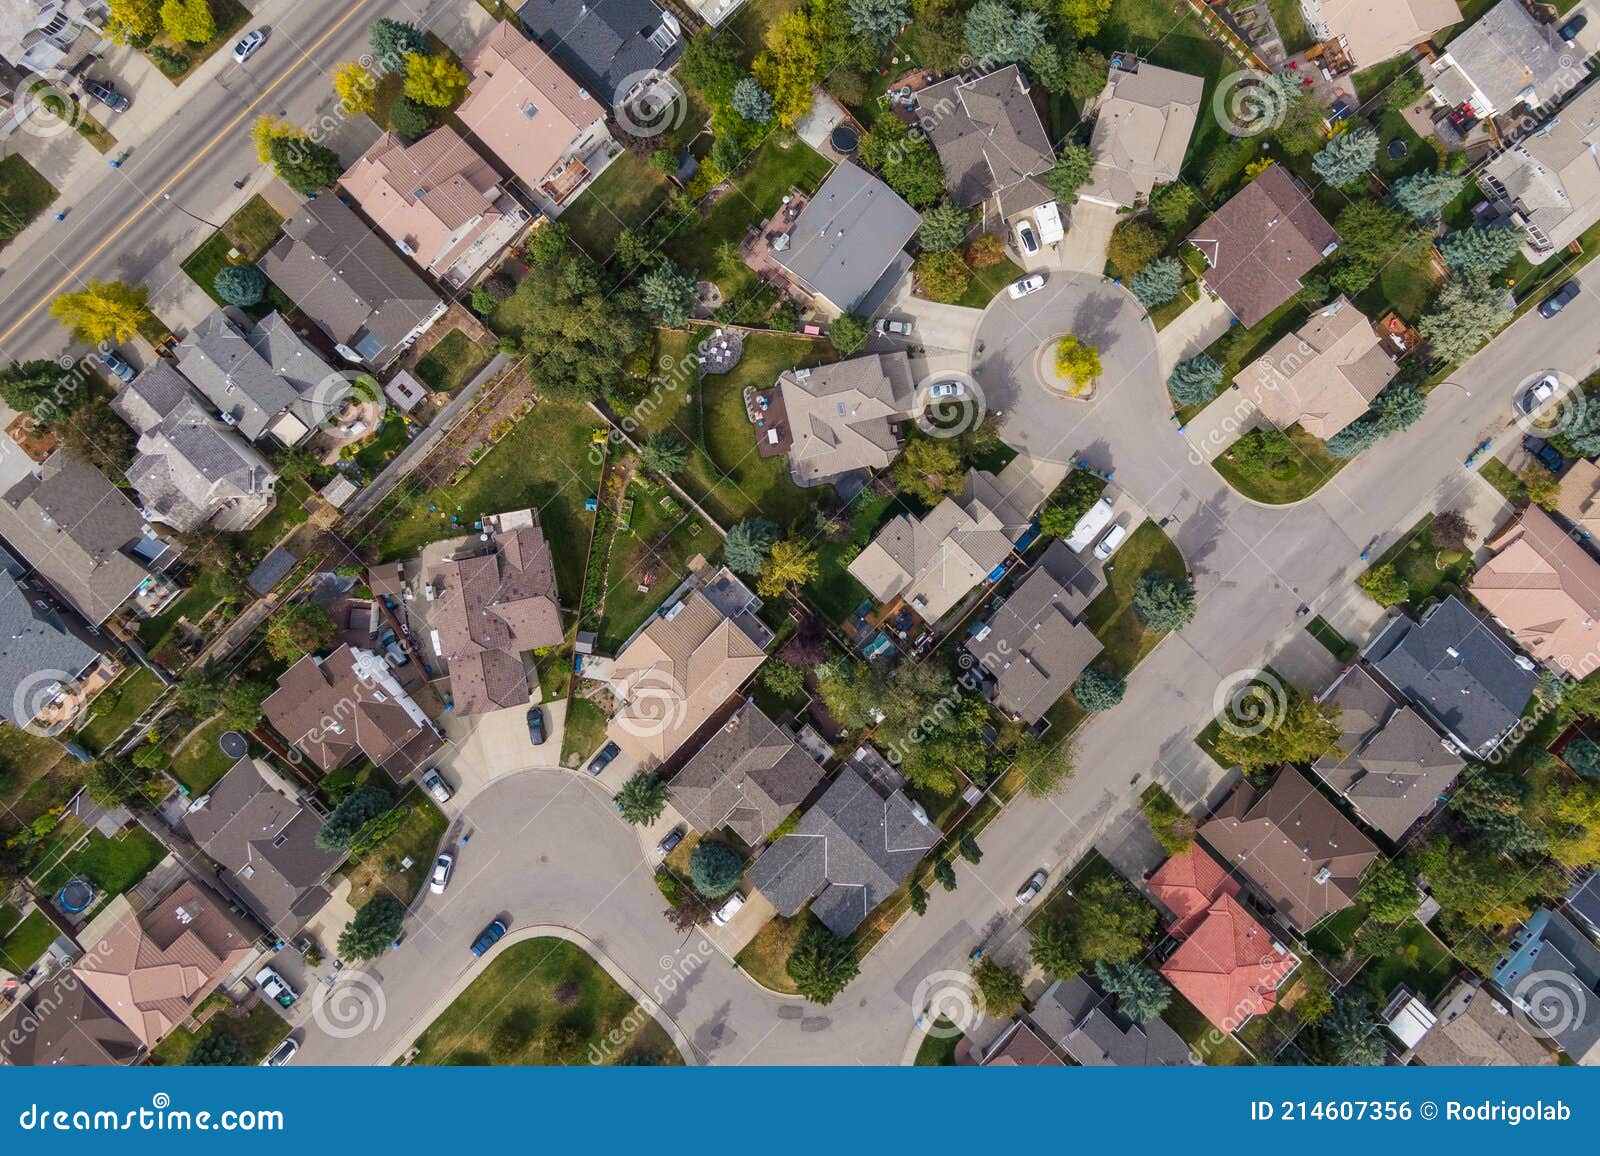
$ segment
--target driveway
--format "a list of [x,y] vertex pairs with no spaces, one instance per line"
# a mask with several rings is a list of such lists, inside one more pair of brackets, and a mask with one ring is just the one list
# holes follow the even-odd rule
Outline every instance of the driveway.
[[974,331],[982,314],[980,310],[928,301],[912,294],[913,278],[909,273],[893,290],[879,315],[899,320],[911,320],[915,327],[911,344],[933,351],[968,353],[972,347]]
[[527,705],[462,718],[449,714],[443,715],[443,725],[450,743],[436,763],[455,793],[449,808],[458,812],[497,778],[533,768],[555,768],[559,761],[566,704],[563,700],[543,704],[547,740],[536,748],[531,742],[526,721]]

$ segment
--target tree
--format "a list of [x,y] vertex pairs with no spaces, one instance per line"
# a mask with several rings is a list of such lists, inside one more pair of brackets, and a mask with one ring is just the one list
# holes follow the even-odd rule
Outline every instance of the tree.
[[1104,990],[1117,999],[1118,1009],[1136,1023],[1144,1024],[1160,1015],[1170,1003],[1172,991],[1154,969],[1135,961],[1109,963],[1096,961],[1095,967],[1096,974]]
[[1339,1063],[1348,1066],[1381,1066],[1385,1061],[1387,1050],[1378,1024],[1369,1006],[1355,998],[1341,997],[1334,1001],[1334,1006],[1320,1026],[1323,1036],[1327,1041]]
[[1324,445],[1331,457],[1343,460],[1352,457],[1375,444],[1383,436],[1377,422],[1367,419],[1360,419],[1350,424],[1331,437],[1325,440]]
[[1531,794],[1529,782],[1519,775],[1502,771],[1484,771],[1463,778],[1447,805],[1472,837],[1475,844],[1503,854],[1516,855],[1541,853],[1547,848],[1548,836],[1542,827],[1536,828],[1526,820],[1525,813]]
[[339,100],[341,109],[348,115],[371,114],[376,108],[375,95],[378,82],[366,66],[356,59],[337,65],[331,76],[331,84]]
[[1405,603],[1410,597],[1409,584],[1392,563],[1383,563],[1368,570],[1358,580],[1358,586],[1384,608]]
[[1548,837],[1548,852],[1559,862],[1569,867],[1585,867],[1600,862],[1600,783],[1585,779],[1575,782],[1553,783],[1547,786],[1540,801],[1542,814]]
[[738,884],[743,870],[743,861],[731,847],[719,842],[703,841],[696,846],[690,858],[690,879],[696,890],[707,899],[717,899],[733,891]]
[[1422,419],[1426,409],[1426,397],[1415,382],[1397,378],[1384,388],[1374,400],[1373,407],[1378,415],[1376,425],[1380,434],[1385,435],[1402,431]]
[[1174,232],[1186,225],[1198,202],[1197,198],[1191,187],[1180,180],[1159,186],[1153,190],[1150,200],[1150,208],[1157,221],[1170,232]]
[[1459,551],[1465,548],[1473,533],[1464,515],[1455,510],[1444,510],[1435,514],[1431,523],[1430,532],[1433,543],[1439,549],[1450,551]]
[[156,34],[160,27],[158,9],[147,0],[109,0],[107,7],[107,29],[112,39],[118,44],[138,47],[147,44]]
[[746,517],[729,528],[724,548],[725,558],[729,566],[737,572],[746,575],[753,575],[759,571],[769,551],[779,536],[778,526],[763,517]]
[[222,690],[220,695],[221,717],[223,723],[231,729],[246,731],[252,730],[260,723],[264,701],[275,689],[272,685],[256,680],[232,680]]
[[1482,276],[1467,275],[1453,280],[1446,284],[1436,298],[1431,309],[1419,322],[1418,330],[1428,342],[1433,355],[1451,363],[1463,362],[1510,319],[1511,309],[1506,291]]
[[1048,740],[1026,732],[1018,742],[1014,755],[1014,765],[1023,776],[1026,789],[1031,798],[1046,798],[1056,793],[1062,784],[1072,776],[1075,770],[1074,752],[1069,739]]
[[924,253],[917,257],[915,263],[915,274],[922,296],[932,301],[950,304],[958,303],[966,292],[972,276],[967,265],[956,252]]
[[1465,186],[1466,177],[1455,174],[1425,170],[1399,179],[1389,188],[1392,201],[1418,223],[1433,222],[1448,204],[1456,198]]
[[1426,877],[1430,893],[1458,924],[1475,928],[1487,925],[1507,926],[1521,922],[1531,913],[1533,901],[1539,896],[1559,893],[1565,886],[1554,866],[1527,859],[1510,861],[1488,846],[1447,836],[1429,842],[1415,857],[1415,867]]
[[907,125],[894,116],[880,117],[860,142],[859,155],[862,162],[877,173],[890,187],[913,207],[920,210],[933,205],[945,195],[943,171],[936,152],[923,134],[912,135]]
[[940,858],[935,861],[933,869],[933,877],[945,891],[951,892],[957,889],[957,881],[952,864],[948,859]]
[[199,45],[207,43],[215,37],[217,29],[214,17],[206,0],[163,0],[160,10],[160,16],[163,27],[174,41]]
[[147,801],[150,787],[156,781],[154,772],[149,768],[127,763],[113,757],[102,757],[91,764],[85,773],[83,784],[85,791],[91,800],[103,807],[131,807]]
[[858,35],[869,37],[881,45],[889,45],[910,21],[911,14],[910,5],[906,0],[846,0],[845,9],[849,17],[851,31]]
[[80,404],[64,417],[52,416],[50,428],[65,451],[74,457],[109,475],[123,475],[134,461],[135,437],[132,431],[111,408],[105,396],[95,395]]
[[418,139],[433,128],[435,121],[435,115],[431,109],[407,96],[402,95],[396,99],[390,107],[389,120],[392,129],[401,136],[409,140]]
[[1558,501],[1560,488],[1559,478],[1541,466],[1535,465],[1527,468],[1516,475],[1529,502],[1547,510],[1555,510]]
[[429,47],[427,39],[421,30],[410,24],[388,18],[378,18],[369,27],[369,43],[378,64],[387,72],[396,73],[404,70],[407,56],[427,54]]
[[318,653],[331,647],[337,633],[337,628],[325,609],[316,602],[307,600],[283,608],[269,620],[265,634],[265,644],[269,654],[281,662],[292,663],[309,654]]
[[678,75],[687,85],[700,91],[711,106],[727,105],[731,100],[734,89],[743,75],[743,69],[732,37],[716,37],[708,30],[688,40],[679,66]]
[[[1084,146],[1068,144],[1062,148],[1051,168],[1038,178],[1063,204],[1076,203],[1077,191],[1090,181],[1093,163],[1093,153]],[[1100,85],[1104,85],[1104,71],[1102,70]]]
[[772,97],[753,76],[747,76],[738,81],[732,93],[730,103],[732,110],[745,120],[754,124],[764,125],[772,121],[774,113]]
[[457,103],[465,93],[471,78],[448,54],[440,53],[431,55],[416,54],[407,57],[405,62],[403,92],[405,96],[423,105],[433,108],[447,109]]
[[1032,962],[1046,971],[1061,977],[1069,977],[1076,974],[1081,968],[1072,926],[1064,919],[1041,919],[1031,928],[1030,957]]
[[213,1030],[196,1041],[182,1061],[185,1066],[247,1066],[249,1061],[244,1049],[237,1039],[221,1031]]
[[813,580],[818,574],[817,553],[803,539],[791,538],[774,543],[757,575],[757,590],[764,597],[779,597],[792,587],[804,586]]
[[1341,239],[1331,280],[1334,287],[1347,294],[1359,294],[1389,262],[1409,253],[1428,240],[1426,231],[1416,228],[1404,212],[1394,206],[1367,199],[1352,201],[1339,214],[1335,225]]
[[388,893],[379,893],[359,908],[339,936],[338,949],[340,956],[347,961],[358,961],[376,958],[383,954],[398,936],[405,917],[405,907],[398,899]]
[[176,697],[179,705],[194,718],[203,719],[215,712],[220,702],[222,691],[231,679],[219,666],[192,666],[180,676],[176,685]]
[[316,844],[325,850],[337,851],[346,849],[355,835],[366,823],[391,809],[394,803],[393,795],[385,788],[377,785],[367,785],[356,788],[336,805],[324,821],[315,838]]
[[295,192],[306,195],[330,188],[340,179],[343,167],[337,153],[327,147],[303,138],[276,138],[269,146],[273,167],[277,175]]
[[1367,174],[1376,160],[1379,143],[1377,135],[1372,129],[1364,128],[1335,134],[1316,154],[1312,162],[1312,169],[1327,182],[1337,187],[1351,186]]
[[1400,862],[1392,860],[1368,874],[1360,889],[1359,897],[1367,906],[1370,917],[1383,923],[1396,924],[1410,916],[1420,904],[1421,898],[1413,872]]
[[763,36],[764,50],[751,65],[754,75],[773,96],[775,114],[780,124],[791,129],[810,111],[812,103],[812,86],[818,77],[821,63],[818,31],[814,28],[806,10],[802,8],[788,13],[769,26]]
[[958,450],[949,439],[919,437],[908,441],[902,454],[893,467],[893,476],[901,491],[930,505],[935,505],[945,497],[960,490],[965,474]]
[[924,252],[945,252],[959,248],[964,240],[971,218],[967,209],[946,200],[923,212],[919,231],[919,242]]
[[838,937],[819,922],[812,920],[800,933],[785,965],[785,971],[794,982],[799,993],[811,1002],[826,1006],[859,974],[859,959],[854,937]]
[[1278,113],[1276,126],[1270,131],[1273,138],[1290,156],[1299,156],[1314,152],[1321,147],[1325,115],[1320,100],[1305,97],[1292,74],[1276,74],[1260,85],[1265,92],[1264,105],[1270,117]]
[[523,312],[522,350],[529,355],[527,370],[543,396],[589,402],[625,374],[648,330],[638,294],[629,288],[612,290],[599,266],[576,249],[554,241],[548,250],[538,238],[552,230],[548,225],[537,229],[530,251],[551,262],[540,266],[544,275],[525,279],[519,291],[529,307]]
[[1140,578],[1132,599],[1132,607],[1146,628],[1154,630],[1178,630],[1192,621],[1196,613],[1194,589],[1186,579],[1173,577],[1160,570],[1151,570]]
[[1105,54],[1085,44],[1079,43],[1067,63],[1066,92],[1081,104],[1098,95],[1105,86],[1109,65],[1109,61]]
[[695,275],[678,268],[671,260],[663,258],[639,280],[640,299],[645,311],[666,328],[678,328],[685,324],[691,315],[697,296]]
[[990,956],[983,956],[971,969],[973,980],[984,1002],[984,1013],[999,1020],[1009,1016],[1022,1004],[1024,997],[1024,988],[1021,977],[1014,971],[999,964]]
[[1585,779],[1600,780],[1600,745],[1585,737],[1579,737],[1569,742],[1561,751],[1560,758],[1571,769]]
[[1046,43],[1046,30],[1042,17],[1035,11],[1018,12],[1001,0],[979,0],[968,12],[965,23],[965,39],[968,50],[979,67],[987,69],[1001,65],[1025,60]]
[[1197,827],[1193,818],[1177,804],[1170,794],[1158,787],[1151,787],[1141,798],[1141,809],[1158,843],[1169,856],[1183,853],[1193,844]]
[[908,890],[908,900],[912,910],[919,916],[925,915],[929,896],[927,891],[920,884],[912,883]]
[[1508,226],[1474,226],[1448,233],[1439,244],[1439,251],[1448,270],[1458,278],[1479,274],[1491,276],[1500,272],[1515,259],[1521,250],[1525,237],[1521,229]]
[[228,265],[218,270],[213,280],[213,288],[221,299],[228,304],[245,307],[259,303],[266,294],[267,279],[258,266],[252,265]]
[[1059,0],[1057,10],[1070,28],[1075,38],[1079,40],[1086,40],[1094,38],[1111,12],[1113,0]]
[[151,317],[147,304],[149,290],[144,286],[130,286],[122,282],[90,280],[85,289],[59,295],[51,304],[50,313],[79,340],[96,346],[103,342],[118,344],[131,339]]
[[1090,711],[1100,711],[1110,709],[1122,701],[1126,688],[1124,680],[1112,672],[1099,667],[1090,667],[1082,672],[1072,686],[1072,695],[1079,705]]
[[763,684],[776,695],[785,698],[799,695],[804,689],[804,670],[776,658],[771,658],[762,666],[761,675]]
[[981,862],[983,855],[975,837],[969,829],[963,829],[958,839],[958,852],[963,859],[976,865]]
[[1257,429],[1243,435],[1227,450],[1227,456],[1241,474],[1251,477],[1269,476],[1279,468],[1283,462],[1292,460],[1297,452],[1292,441],[1287,434],[1275,429]]
[[1223,367],[1209,355],[1203,353],[1177,363],[1168,379],[1169,392],[1180,405],[1202,405],[1213,398],[1224,377]]
[[649,164],[658,172],[670,177],[676,173],[678,166],[678,157],[671,149],[661,148],[656,150],[651,154]]
[[1225,726],[1215,745],[1217,757],[1225,765],[1237,764],[1249,770],[1274,767],[1283,763],[1307,763],[1336,750],[1341,733],[1339,725],[1340,708],[1320,704],[1299,688],[1288,686],[1279,691],[1269,691],[1260,721],[1267,725],[1256,734],[1256,726]]
[[1140,220],[1125,220],[1115,225],[1107,251],[1107,257],[1125,279],[1131,277],[1160,256],[1166,240],[1155,230]]
[[1054,364],[1057,375],[1068,380],[1070,394],[1075,397],[1085,395],[1103,370],[1097,348],[1082,342],[1075,335],[1069,335],[1057,340],[1054,357]]
[[655,821],[665,809],[667,798],[666,785],[657,774],[647,772],[638,772],[629,779],[618,792],[616,799],[621,817],[631,825],[644,825]]
[[1134,275],[1128,283],[1129,290],[1146,309],[1153,308],[1175,298],[1183,287],[1183,269],[1175,257],[1163,257],[1156,260]]
[[49,359],[35,359],[25,362],[15,362],[0,370],[0,397],[15,410],[27,413],[37,424],[48,425],[72,412],[83,398],[84,378],[70,371],[64,371],[58,363]]
[[870,322],[858,314],[847,312],[836,318],[829,326],[828,337],[830,342],[841,355],[850,356],[864,348],[870,333]]
[[644,467],[666,476],[672,476],[682,471],[687,464],[690,454],[689,446],[678,436],[669,432],[663,432],[651,436],[640,448],[639,455]]
[[1058,975],[1071,975],[1082,966],[1098,961],[1120,962],[1138,957],[1159,923],[1157,910],[1119,879],[1108,875],[1093,878],[1078,891],[1075,908],[1057,927],[1041,936],[1036,932],[1033,948],[1033,961]]
[[251,124],[250,135],[255,146],[258,159],[263,165],[272,163],[271,145],[273,141],[281,139],[304,139],[304,133],[290,121],[264,113]]

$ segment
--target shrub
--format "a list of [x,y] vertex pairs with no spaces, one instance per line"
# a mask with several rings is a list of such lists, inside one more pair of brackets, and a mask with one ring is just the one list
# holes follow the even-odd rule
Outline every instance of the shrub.
[[959,302],[967,290],[971,279],[969,270],[957,252],[923,253],[915,261],[915,273],[924,297],[935,302],[951,304]]
[[338,938],[338,948],[341,958],[357,961],[378,958],[397,937],[404,920],[405,906],[394,896],[384,893],[375,896],[358,909]]
[[1586,779],[1600,780],[1600,745],[1584,736],[1570,742],[1563,750],[1561,756],[1563,762],[1574,771]]
[[330,813],[315,837],[316,844],[325,850],[336,851],[346,849],[357,832],[370,820],[388,810],[393,804],[393,797],[386,788],[374,784],[358,788],[345,797]]
[[840,354],[848,357],[860,351],[866,344],[870,331],[870,323],[858,314],[847,312],[835,319],[829,327],[828,336],[830,342]]
[[213,288],[223,301],[234,306],[247,307],[259,303],[266,294],[267,279],[260,269],[253,265],[228,265],[219,270],[213,279]]
[[802,996],[811,1002],[826,1006],[859,974],[859,960],[854,937],[837,937],[819,922],[809,922],[797,939],[785,966],[785,970]]
[[1115,226],[1107,252],[1108,258],[1123,278],[1130,278],[1159,257],[1165,245],[1164,238],[1150,226],[1138,220],[1124,220]]
[[1409,585],[1391,562],[1372,567],[1357,580],[1359,587],[1383,608],[1404,603],[1410,596]]

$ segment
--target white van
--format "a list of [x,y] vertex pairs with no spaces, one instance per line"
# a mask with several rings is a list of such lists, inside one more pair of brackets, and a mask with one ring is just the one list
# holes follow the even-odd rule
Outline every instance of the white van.
[[1111,521],[1113,514],[1113,508],[1109,500],[1102,498],[1078,520],[1071,535],[1065,543],[1074,553],[1081,553]]

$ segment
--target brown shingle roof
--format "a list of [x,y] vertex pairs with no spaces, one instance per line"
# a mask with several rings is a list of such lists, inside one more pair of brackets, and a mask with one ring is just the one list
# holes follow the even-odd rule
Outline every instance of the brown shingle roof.
[[131,1064],[139,1058],[143,1046],[137,1036],[96,1001],[75,971],[67,971],[45,980],[20,1000],[11,1014],[0,1022],[0,1064],[20,1067],[115,1066]]
[[822,779],[822,767],[749,699],[710,737],[669,783],[669,794],[674,806],[697,831],[708,832],[727,825],[749,846],[758,847]]
[[921,124],[938,154],[953,201],[969,207],[1035,174],[1048,170],[1054,164],[1054,151],[1030,94],[1022,89],[1019,68],[1013,63],[972,81],[959,74],[922,90],[917,97],[917,113]]
[[1441,1000],[1439,1019],[1415,1048],[1415,1059],[1427,1066],[1548,1066],[1557,1063],[1556,1055],[1526,1028],[1518,1017],[1486,990],[1463,982]]

